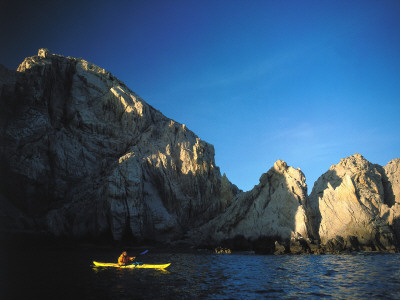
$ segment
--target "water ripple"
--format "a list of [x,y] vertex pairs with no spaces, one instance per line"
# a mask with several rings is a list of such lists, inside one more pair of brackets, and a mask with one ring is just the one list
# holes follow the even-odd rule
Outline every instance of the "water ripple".
[[[71,299],[75,298],[98,299],[160,299],[164,298],[185,299],[253,299],[274,298],[293,299],[306,298],[363,299],[367,298],[400,299],[400,254],[372,254],[368,253],[341,255],[297,255],[269,256],[238,254],[226,255],[216,255],[209,253],[150,253],[141,259],[147,263],[172,263],[167,272],[148,269],[135,270],[123,269],[91,269],[90,264],[93,259],[111,261],[118,253],[105,253],[96,249],[82,253],[82,251],[40,249],[38,253],[31,253],[29,268],[24,265],[13,265],[6,268],[7,287],[2,290],[1,299],[13,299],[36,298]],[[16,252],[8,255],[10,261],[16,261],[23,254]],[[20,288],[20,282],[24,282],[24,289]]]

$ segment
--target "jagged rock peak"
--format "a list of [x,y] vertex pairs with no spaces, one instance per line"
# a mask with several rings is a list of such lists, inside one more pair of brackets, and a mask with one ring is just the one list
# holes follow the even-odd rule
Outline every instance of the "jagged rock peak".
[[289,166],[283,160],[278,160],[268,172],[263,174],[260,178],[260,183],[251,190],[237,195],[232,203],[222,215],[218,216],[197,231],[191,234],[195,243],[203,243],[212,242],[219,243],[228,239],[233,239],[240,236],[253,241],[261,237],[277,237],[284,240],[289,240],[292,238],[302,237],[307,238],[308,234],[307,221],[303,205],[307,196],[307,188],[304,175],[299,169],[295,169]]
[[394,173],[398,171],[400,167],[400,158],[395,158],[388,162],[388,163],[385,167],[386,170],[391,173]]
[[[42,68],[46,66],[50,66],[54,63],[61,63],[62,65],[66,65],[70,63],[75,65],[79,69],[84,72],[95,74],[102,77],[106,80],[111,81],[110,84],[114,84],[116,83],[122,85],[132,93],[132,91],[127,88],[124,83],[116,78],[108,71],[100,67],[81,58],[76,58],[68,56],[66,57],[62,55],[52,53],[46,48],[39,48],[37,56],[26,57],[16,70],[19,72],[28,72],[32,69],[37,67]],[[40,75],[44,75],[44,71],[42,71]]]
[[390,165],[394,164],[393,165],[395,164],[400,165],[400,158],[394,158],[396,159],[391,159],[393,160],[389,161],[388,166],[390,163]]
[[371,163],[367,160],[360,154],[356,153],[346,158],[341,159],[339,163],[337,165],[333,165],[330,169],[336,169],[341,167],[344,168],[348,169],[353,172],[356,172],[363,169],[368,168]]
[[288,166],[286,162],[282,160],[278,159],[274,164],[274,169],[278,171],[285,170],[289,167]]
[[299,167],[296,169],[291,166],[287,166],[289,165],[284,161],[279,159],[274,163],[273,169],[272,167],[268,172],[269,175],[272,172],[276,172],[292,178],[295,180],[300,182],[303,187],[307,188],[307,186],[305,182],[306,178],[304,174]]
[[396,226],[399,221],[399,208],[395,204],[398,184],[396,181],[400,176],[397,171],[398,161],[394,160],[385,167],[373,164],[358,153],[341,160],[338,164],[334,165],[316,181],[312,192],[307,201],[307,215],[312,227],[313,236],[318,238],[324,243],[328,243],[332,240],[340,237],[345,240],[357,241],[363,247],[370,247],[381,250],[393,249],[398,239]]
[[239,191],[226,177],[222,178],[219,169],[215,164],[213,146],[203,141],[185,126],[168,118],[148,104],[108,71],[82,59],[53,54],[43,47],[35,56],[25,58],[16,71],[0,70],[0,120],[5,120],[0,131],[0,140],[8,141],[0,149],[0,169],[6,175],[3,186],[7,186],[7,200],[29,215],[39,218],[42,226],[54,234],[78,237],[112,233],[113,239],[120,240],[127,232],[138,238],[148,238],[158,240],[178,239],[190,228],[201,225],[225,210]]
[[43,58],[47,58],[51,53],[50,52],[47,48],[40,48],[38,51],[38,56]]

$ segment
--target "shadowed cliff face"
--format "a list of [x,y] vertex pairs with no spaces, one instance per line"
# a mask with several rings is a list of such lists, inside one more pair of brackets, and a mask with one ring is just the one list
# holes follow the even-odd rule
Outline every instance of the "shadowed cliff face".
[[[15,72],[0,66],[0,230],[42,229],[56,235],[82,238],[108,235],[119,241],[125,234],[135,238],[168,241],[185,239],[193,244],[214,245],[230,239],[247,242],[266,237],[267,248],[272,244],[271,252],[297,252],[296,247],[320,253],[320,244],[311,249],[309,245],[314,240],[320,241],[325,249],[362,249],[393,250],[400,242],[400,159],[395,159],[383,167],[370,163],[358,154],[343,159],[319,178],[308,197],[304,173],[278,160],[270,170],[261,176],[260,183],[249,192],[241,193],[215,166],[213,146],[201,140],[184,125],[167,118],[145,102],[109,72],[84,60],[52,54],[45,49],[40,49],[38,55],[26,58]],[[287,242],[284,247],[274,243],[274,239]]]
[[107,71],[83,60],[51,54],[46,49],[40,49],[38,55],[26,58],[19,67],[17,72],[0,68],[1,118],[1,135],[0,156],[2,184],[1,191],[8,203],[18,208],[39,225],[55,234],[79,237],[94,236],[110,232],[115,240],[121,239],[127,227],[135,237],[164,240],[178,238],[190,228],[203,224],[223,211],[231,202],[238,189],[220,175],[219,169],[215,166],[213,146],[201,140],[183,125],[168,119],[141,99]]

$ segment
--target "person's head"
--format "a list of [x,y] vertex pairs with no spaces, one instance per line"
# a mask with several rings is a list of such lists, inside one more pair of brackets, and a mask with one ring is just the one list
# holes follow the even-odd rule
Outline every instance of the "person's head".
[[127,252],[125,250],[122,254],[123,256],[127,256]]

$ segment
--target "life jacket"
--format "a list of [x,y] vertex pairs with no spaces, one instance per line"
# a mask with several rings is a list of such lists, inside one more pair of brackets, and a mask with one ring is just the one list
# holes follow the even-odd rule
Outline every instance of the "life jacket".
[[131,257],[126,256],[125,257],[122,253],[118,259],[118,264],[122,265],[126,265],[127,264],[131,261],[130,258]]

